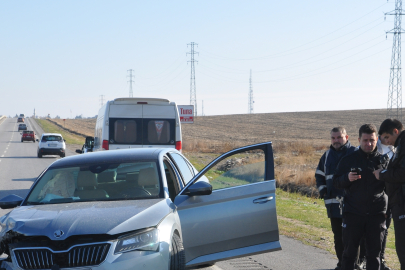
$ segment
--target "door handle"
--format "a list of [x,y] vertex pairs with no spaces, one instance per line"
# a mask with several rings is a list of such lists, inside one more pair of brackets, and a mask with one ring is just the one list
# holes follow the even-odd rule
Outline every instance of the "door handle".
[[267,202],[273,200],[273,196],[269,196],[267,197],[262,197],[254,200],[253,203],[258,204],[262,204]]

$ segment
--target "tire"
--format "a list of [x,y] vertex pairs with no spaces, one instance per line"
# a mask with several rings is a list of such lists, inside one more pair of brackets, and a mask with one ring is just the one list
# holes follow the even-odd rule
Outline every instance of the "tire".
[[183,244],[179,236],[175,234],[174,233],[172,240],[170,256],[170,270],[185,270],[185,256]]
[[37,156],[38,158],[42,158],[42,154],[38,153]]
[[60,155],[61,158],[65,157],[65,153],[61,154]]
[[22,138],[21,141],[22,142],[23,142]]

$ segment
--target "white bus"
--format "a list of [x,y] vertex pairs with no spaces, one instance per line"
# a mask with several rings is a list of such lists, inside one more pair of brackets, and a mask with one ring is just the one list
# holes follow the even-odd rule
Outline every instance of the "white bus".
[[171,102],[167,99],[153,98],[118,98],[107,102],[99,111],[95,131],[94,146],[93,151],[123,149],[130,148],[157,147],[182,149],[182,145],[181,126],[177,106],[175,102]]

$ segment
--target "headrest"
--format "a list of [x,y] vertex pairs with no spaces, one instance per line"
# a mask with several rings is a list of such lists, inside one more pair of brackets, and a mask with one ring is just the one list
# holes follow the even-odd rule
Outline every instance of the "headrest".
[[105,183],[112,182],[116,182],[116,178],[117,172],[115,171],[105,171],[101,173],[97,176],[98,183]]
[[155,168],[146,168],[144,169],[140,169],[138,179],[138,185],[141,186],[148,186],[157,185],[158,183],[158,178],[157,173]]
[[135,183],[138,179],[139,174],[133,173],[130,173],[126,174],[126,181],[128,182]]
[[89,171],[79,171],[78,175],[77,182],[78,187],[93,187],[97,186],[97,181],[96,174],[93,173]]

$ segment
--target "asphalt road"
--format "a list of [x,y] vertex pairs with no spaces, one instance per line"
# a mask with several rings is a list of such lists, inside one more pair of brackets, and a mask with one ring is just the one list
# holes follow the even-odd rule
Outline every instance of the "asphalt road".
[[[18,129],[17,118],[8,118],[0,122],[0,199],[11,194],[15,194],[23,197],[26,195],[33,182],[40,173],[50,164],[60,157],[57,156],[45,156],[42,158],[37,158],[37,149],[38,143],[28,142],[21,142],[21,135]],[[191,268],[202,270],[239,270],[243,269],[256,270],[260,269],[285,270],[317,270],[334,269],[337,262],[336,257],[323,250],[305,245],[296,240],[281,236],[280,240],[283,250],[275,252],[251,256],[220,262],[211,267],[201,268]],[[38,138],[42,133],[41,128],[37,125],[35,121],[29,118],[25,120],[29,130],[34,130]],[[0,217],[9,212],[9,210],[4,210],[0,209]],[[67,149],[66,156],[76,154]]]

